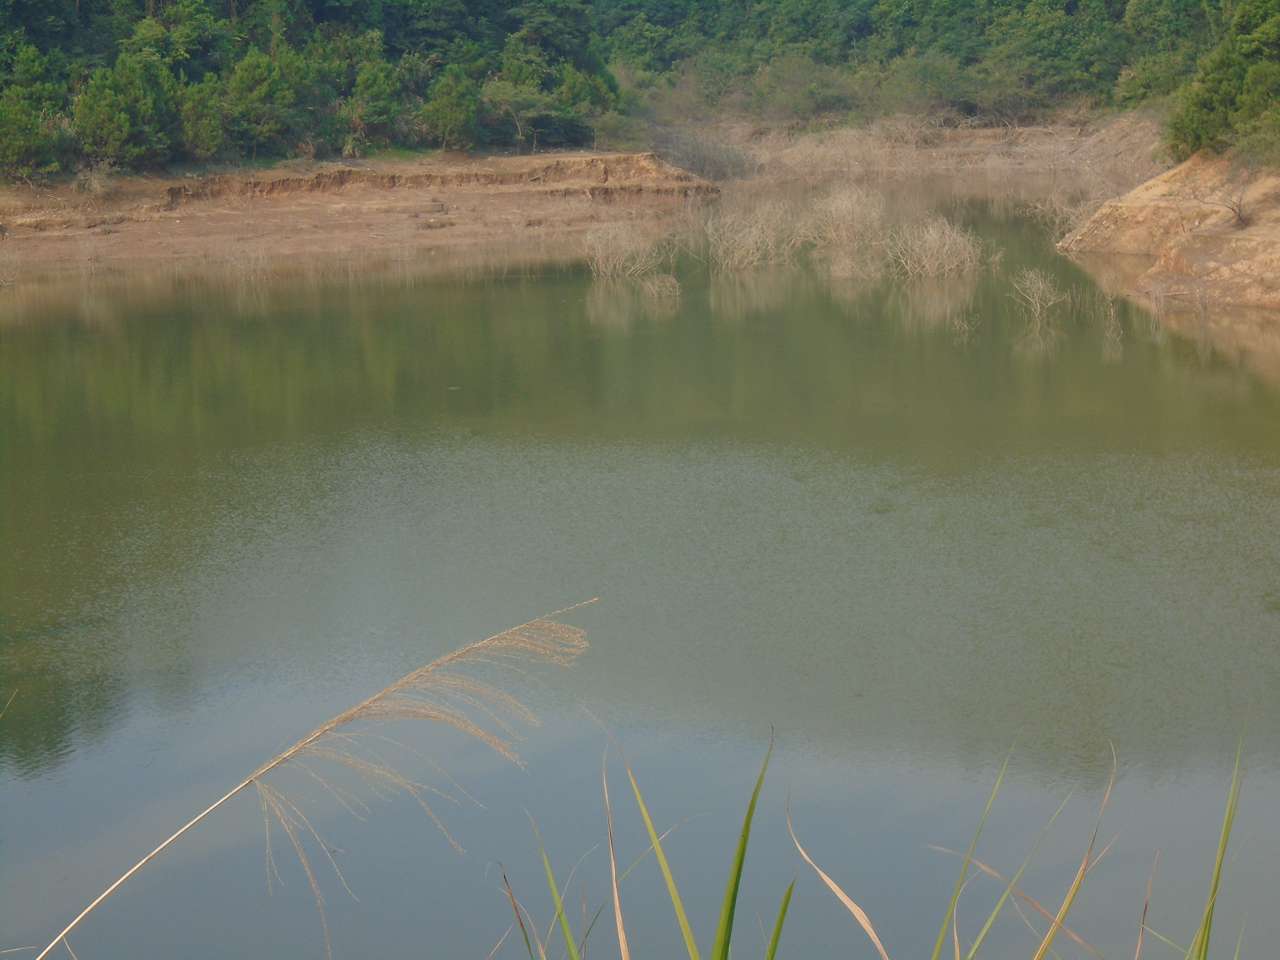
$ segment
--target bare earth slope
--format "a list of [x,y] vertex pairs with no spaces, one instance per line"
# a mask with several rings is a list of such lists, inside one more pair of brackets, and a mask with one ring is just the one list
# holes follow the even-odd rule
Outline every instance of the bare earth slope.
[[187,259],[236,262],[266,259],[384,254],[415,257],[468,248],[525,248],[533,259],[571,248],[575,238],[596,224],[626,219],[660,219],[689,198],[716,193],[716,187],[649,154],[606,154],[581,152],[512,157],[466,158],[427,157],[408,161],[290,164],[264,172],[201,177],[120,177],[94,193],[64,187],[10,187],[0,192],[0,220],[9,234],[2,250],[5,271],[19,275],[87,264],[118,265]]
[[1065,252],[1085,254],[1125,254],[1145,258],[1128,276],[1125,284],[1134,292],[1161,303],[1167,298],[1192,304],[1217,303],[1280,310],[1280,173],[1240,177],[1226,160],[1195,157],[1103,205],[1093,217],[1059,244]]

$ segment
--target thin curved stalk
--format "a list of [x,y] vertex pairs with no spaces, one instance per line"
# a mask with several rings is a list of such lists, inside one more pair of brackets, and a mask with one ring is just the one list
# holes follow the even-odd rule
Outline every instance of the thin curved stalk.
[[[86,906],[34,959],[43,960],[92,913],[134,876],[185,835],[230,801],[273,771],[281,767],[332,732],[358,719],[378,712],[393,713],[399,706],[393,702],[396,695],[412,689],[438,671],[521,637],[521,631],[551,623],[553,618],[595,602],[597,597],[534,619],[445,655],[414,671],[377,693],[327,721],[282,752],[266,762],[175,831],[122,875]],[[440,712],[432,718],[458,725],[456,715]],[[502,753],[505,744],[495,737],[480,737]],[[577,654],[571,649],[562,655],[566,662]],[[471,727],[468,732],[476,733],[477,728]],[[514,758],[509,749],[504,752]]]

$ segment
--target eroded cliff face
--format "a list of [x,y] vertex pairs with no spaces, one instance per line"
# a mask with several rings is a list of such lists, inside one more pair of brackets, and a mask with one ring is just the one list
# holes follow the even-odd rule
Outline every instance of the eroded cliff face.
[[1195,157],[1103,205],[1083,226],[1065,238],[1058,247],[1065,252],[1086,255],[1125,255],[1138,259],[1128,272],[1125,285],[1130,292],[1158,304],[1224,304],[1280,310],[1280,173],[1245,173],[1222,158]]

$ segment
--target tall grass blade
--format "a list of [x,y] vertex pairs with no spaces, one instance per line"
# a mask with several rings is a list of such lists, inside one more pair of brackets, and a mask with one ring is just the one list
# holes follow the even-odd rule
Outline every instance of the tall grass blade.
[[1057,935],[1063,927],[1067,916],[1080,890],[1093,861],[1093,850],[1095,846],[1103,815],[1108,805],[1115,782],[1118,764],[1114,746],[1112,752],[1113,761],[1109,781],[1102,800],[1089,843],[1075,876],[1033,959],[1042,960],[1050,952]]
[[1145,926],[1145,931],[1153,936],[1160,942],[1175,952],[1184,956],[1189,952],[1189,947],[1179,944],[1175,941],[1149,926]]
[[[555,909],[555,919],[560,925],[570,960],[581,960],[577,945],[564,906],[560,889],[557,883],[552,865],[535,823],[534,830],[538,840],[539,850],[544,868],[547,883]],[[548,946],[551,939],[548,935]]]
[[772,737],[751,795],[741,830],[738,844],[730,872],[711,956],[713,960],[728,960],[737,902],[754,815],[775,742]]
[[1008,883],[999,899],[984,924],[966,956],[967,960],[974,960],[986,938],[1010,897],[1018,887],[1018,883],[1034,856],[1044,838],[1053,824],[1064,809],[1071,796],[1068,794],[1037,836],[1028,854]]
[[492,960],[496,957],[514,929],[515,925],[511,924],[488,954],[485,960]]
[[607,774],[607,749],[602,764],[602,789],[607,822],[608,846],[612,894],[614,913],[620,960],[630,960],[630,950],[624,922],[619,889],[619,880],[615,850],[613,814],[610,799]]
[[969,868],[981,835],[1005,776],[1009,762],[1010,756],[1006,755],[981,817],[979,823],[962,862],[961,869],[956,882],[931,955],[931,960],[939,960],[959,897],[968,876]]
[[[1015,886],[1012,893],[1016,898],[1029,906],[1046,920],[1053,921],[1054,915],[1043,904],[1028,894],[1020,887]],[[1061,932],[1087,952],[1096,957],[1102,958],[1101,952],[1064,923]],[[1005,876],[975,856],[971,862],[973,866],[983,873],[1002,883],[1008,882]],[[961,852],[930,844],[931,849],[957,857],[964,856]],[[1029,925],[1038,940],[1043,936],[1033,926]],[[1096,866],[1097,858],[1093,862]]]
[[661,843],[661,839],[655,828],[636,778],[630,765],[626,764],[627,774],[665,883],[690,960],[700,960],[700,954],[675,880]]
[[[516,897],[504,869],[502,874],[504,887],[507,897],[515,915],[516,921],[521,933],[530,960],[546,960],[545,950],[539,940],[537,944],[537,953],[535,957],[534,945],[530,938],[529,929],[526,925],[524,917],[525,912],[522,905]],[[534,926],[534,938],[537,938],[536,926]],[[529,926],[533,926],[531,921]]]
[[1153,862],[1152,868],[1148,878],[1145,897],[1141,915],[1139,932],[1135,950],[1134,960],[1141,960],[1147,928],[1146,923],[1151,900],[1154,881],[1160,858],[1160,853],[1157,849]]
[[784,893],[764,960],[776,960],[776,956],[787,914],[794,890],[796,881],[793,879]]
[[818,875],[831,892],[835,895],[860,925],[877,950],[881,960],[890,960],[888,955],[866,912],[854,901],[845,892],[834,880],[819,867],[799,842],[794,831],[788,804],[787,815],[787,827],[793,843],[804,860]]
[[1220,891],[1221,878],[1230,836],[1238,807],[1241,776],[1241,765],[1243,742],[1237,748],[1232,778],[1212,874],[1209,894],[1200,924],[1187,954],[1187,960],[1207,960],[1209,949],[1217,897]]

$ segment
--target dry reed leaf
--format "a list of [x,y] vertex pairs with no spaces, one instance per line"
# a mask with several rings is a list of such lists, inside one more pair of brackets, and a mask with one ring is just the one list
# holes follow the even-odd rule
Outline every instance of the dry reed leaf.
[[493,960],[501,949],[512,932],[515,928],[515,924],[511,924],[488,954],[485,960]]
[[1118,757],[1112,744],[1112,766],[1108,783],[1101,802],[1094,828],[1079,868],[1071,883],[1059,909],[1034,956],[1033,960],[1042,960],[1050,950],[1058,932],[1063,928],[1066,917],[1094,860],[1092,856],[1102,818],[1109,804],[1116,779],[1118,764]]
[[888,955],[868,916],[863,909],[848,896],[831,877],[826,874],[814,861],[800,843],[795,835],[788,803],[786,814],[788,831],[797,850],[808,865],[813,868],[823,882],[840,901],[856,920],[872,942],[882,960],[890,960]]
[[[1052,921],[1054,916],[1046,907],[1015,884],[1012,888],[1013,897],[1020,899],[1047,920]],[[1095,956],[1102,957],[1101,952],[1086,941],[1068,926],[1062,925],[1061,932],[1083,949]],[[1008,885],[1008,879],[992,867],[975,857],[970,856],[970,863],[983,873],[1004,884]],[[936,845],[928,845],[929,849],[959,857],[964,854],[960,851]],[[1090,869],[1101,859],[1101,855],[1093,860]],[[1037,938],[1042,935],[1036,932]]]
[[[475,704],[495,693],[493,688],[456,671],[479,665],[511,666],[533,662],[567,667],[588,647],[584,631],[553,619],[597,601],[593,598],[526,622],[431,661],[326,722],[265,763],[163,841],[89,903],[34,959],[43,960],[91,913],[170,846],[250,786],[256,787],[269,830],[272,818],[281,826],[295,852],[317,903],[329,956],[329,936],[322,892],[302,841],[305,834],[321,847],[344,888],[347,884],[330,852],[299,807],[263,779],[304,754],[339,764],[375,783],[409,793],[440,828],[445,830],[423,795],[433,789],[407,779],[390,766],[323,745],[328,738],[351,743],[346,727],[363,720],[425,720],[445,724],[486,744],[499,755],[519,764],[509,725],[500,725],[497,733],[482,726],[449,700]],[[492,718],[494,707],[504,708],[526,722],[535,718],[522,704],[499,691],[483,712]],[[280,879],[269,849],[267,859],[268,875]],[[444,830],[445,835],[456,848],[457,842]]]
[[620,960],[630,960],[630,950],[624,922],[620,898],[619,883],[615,850],[613,816],[609,793],[607,775],[607,750],[602,762],[602,785],[607,824],[608,845],[613,903],[620,958]]
[[1141,915],[1139,931],[1135,952],[1135,960],[1140,960],[1144,944],[1145,937],[1147,916],[1151,900],[1154,880],[1161,853],[1157,851],[1154,858],[1152,868],[1148,878],[1145,898]]
[[[504,869],[502,875],[505,892],[515,914],[516,919],[525,941],[527,951],[532,957],[533,953],[533,946],[536,945],[540,960],[546,960],[546,952],[543,942],[538,936],[537,927],[533,920],[532,916],[515,895]],[[532,931],[533,942],[530,941],[530,931]],[[527,926],[525,920],[526,916],[528,920]]]

